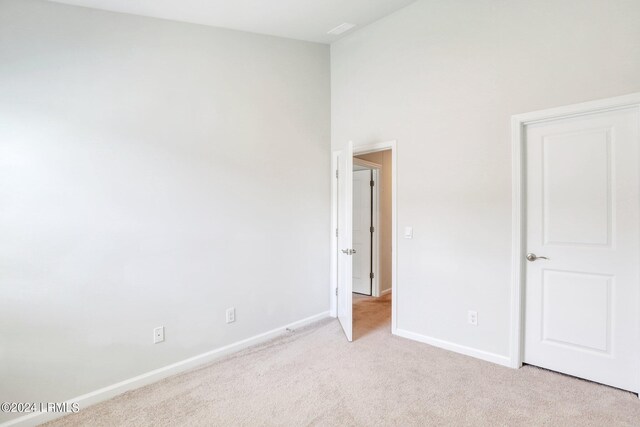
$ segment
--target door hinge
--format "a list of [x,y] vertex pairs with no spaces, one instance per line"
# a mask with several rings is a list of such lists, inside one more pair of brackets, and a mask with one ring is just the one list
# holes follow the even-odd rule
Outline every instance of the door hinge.
[[335,291],[335,295],[338,296],[338,289],[336,286]]
[[374,182],[372,179],[370,182],[370,186],[373,187],[374,187]]
[[338,228],[336,228],[336,232],[335,233],[336,237],[338,237]]
[[374,274],[372,271],[370,274],[370,279],[374,279]]
[[337,180],[339,176],[339,171],[337,170],[336,169],[336,175],[335,173]]
[[371,226],[370,229],[370,233],[374,233],[375,230],[373,226]]

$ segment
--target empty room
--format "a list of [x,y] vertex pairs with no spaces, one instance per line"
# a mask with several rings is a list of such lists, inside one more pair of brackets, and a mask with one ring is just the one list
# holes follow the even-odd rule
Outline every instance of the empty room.
[[0,426],[101,426],[640,426],[640,0],[0,0]]

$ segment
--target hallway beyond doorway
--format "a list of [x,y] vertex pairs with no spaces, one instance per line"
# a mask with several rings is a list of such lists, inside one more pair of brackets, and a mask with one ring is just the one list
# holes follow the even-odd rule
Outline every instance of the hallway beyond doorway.
[[379,298],[353,293],[353,339],[356,340],[369,334],[385,332],[391,334],[391,294],[389,293]]

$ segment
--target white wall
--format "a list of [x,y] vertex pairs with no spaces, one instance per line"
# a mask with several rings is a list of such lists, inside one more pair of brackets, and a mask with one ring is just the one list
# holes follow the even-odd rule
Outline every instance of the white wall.
[[379,214],[379,225],[378,234],[380,249],[379,260],[380,264],[379,269],[380,275],[379,280],[381,292],[390,291],[392,284],[392,153],[390,149],[378,152],[371,153],[355,156],[355,157],[375,163],[381,166],[381,180],[377,183],[380,187]]
[[[355,145],[394,139],[398,140],[398,227],[414,226],[413,240],[398,239],[398,328],[431,339],[436,339],[490,353],[491,358],[509,355],[511,223],[511,176],[510,115],[518,113],[640,91],[640,1],[630,0],[421,0],[331,45],[333,147],[352,139]],[[467,310],[478,310],[478,327],[467,325]]]
[[[328,310],[330,199],[330,99],[329,46],[28,0],[0,0],[0,295],[0,401],[55,403]],[[166,326],[166,343],[152,345],[153,327]],[[225,325],[225,308],[237,308],[237,322]]]

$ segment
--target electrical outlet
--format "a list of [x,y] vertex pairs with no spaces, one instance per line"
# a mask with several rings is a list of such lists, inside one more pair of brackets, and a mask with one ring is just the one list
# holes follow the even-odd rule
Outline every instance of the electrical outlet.
[[468,313],[468,323],[472,325],[477,326],[478,322],[478,316],[477,311],[469,310]]
[[154,344],[156,344],[164,341],[165,339],[165,335],[164,326],[162,326],[154,328],[154,336],[153,340]]
[[228,308],[226,311],[226,323],[230,323],[235,322],[235,308],[231,307],[233,308]]

